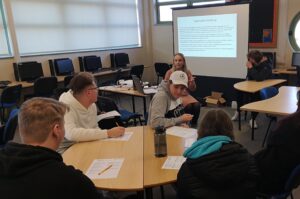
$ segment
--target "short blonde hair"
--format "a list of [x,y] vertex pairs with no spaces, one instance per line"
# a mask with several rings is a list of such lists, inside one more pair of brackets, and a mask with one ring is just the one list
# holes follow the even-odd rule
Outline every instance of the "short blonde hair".
[[217,110],[212,110],[208,111],[202,120],[200,126],[198,130],[198,139],[208,136],[212,136],[221,135],[227,136],[234,140],[233,125],[233,124],[227,113],[220,109],[215,109]]
[[24,102],[21,107],[19,112],[18,119],[19,131],[23,142],[29,140],[36,142],[44,142],[47,138],[54,124],[57,123],[63,124],[64,120],[64,116],[68,108],[66,105],[56,100],[49,98],[43,98],[37,97]]

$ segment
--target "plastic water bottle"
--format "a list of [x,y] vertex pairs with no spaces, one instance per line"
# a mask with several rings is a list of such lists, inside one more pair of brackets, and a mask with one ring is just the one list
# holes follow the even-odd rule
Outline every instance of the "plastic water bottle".
[[167,154],[167,150],[166,133],[166,129],[164,127],[160,126],[155,129],[154,137],[154,141],[155,155],[157,157],[165,157]]

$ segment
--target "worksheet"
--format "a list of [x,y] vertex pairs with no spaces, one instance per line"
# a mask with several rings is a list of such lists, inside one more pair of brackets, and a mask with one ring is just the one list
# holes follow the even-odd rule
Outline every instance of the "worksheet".
[[168,156],[167,160],[164,163],[162,167],[162,169],[174,169],[179,170],[182,164],[185,162],[186,158],[182,156]]
[[120,158],[118,159],[95,159],[90,166],[86,173],[87,176],[91,179],[104,179],[117,178],[122,165],[124,160],[124,158]]

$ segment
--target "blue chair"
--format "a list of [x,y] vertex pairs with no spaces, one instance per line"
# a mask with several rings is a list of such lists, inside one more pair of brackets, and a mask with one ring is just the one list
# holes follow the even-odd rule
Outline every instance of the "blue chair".
[[[300,184],[300,165],[299,165],[295,167],[288,178],[285,184],[284,191],[281,193],[280,193],[273,195],[268,195],[261,193],[257,193],[257,196],[259,196],[259,198],[270,199],[286,199],[289,195],[292,199],[294,198],[292,193],[293,189],[298,187]],[[276,175],[275,173],[274,175]]]
[[142,126],[141,116],[143,115],[136,113],[134,113],[124,109],[119,109],[116,104],[111,98],[100,96],[98,96],[97,107],[102,111],[107,112],[115,110],[120,113],[121,116],[120,117],[121,122],[123,123],[125,127],[129,126],[130,122],[130,120],[133,120],[134,122],[135,127],[137,123],[136,120],[137,118],[139,122]]
[[18,124],[18,116],[19,110],[20,109],[16,108],[12,110],[10,114],[7,122],[4,127],[0,129],[0,148],[3,148],[7,142],[13,139],[15,134],[16,129]]
[[20,83],[19,85],[9,86],[3,89],[3,91],[0,97],[0,103],[1,119],[4,123],[6,121],[5,116],[5,111],[17,106],[21,98],[22,86]]
[[[275,87],[269,87],[262,89],[260,92],[260,94],[261,100],[265,100],[270,98],[273,97],[278,94],[278,89]],[[271,125],[273,121],[275,122],[277,121],[277,117],[273,116],[267,114],[267,117],[270,119],[266,133],[262,144],[262,146],[263,148],[266,141],[266,139],[268,135]]]

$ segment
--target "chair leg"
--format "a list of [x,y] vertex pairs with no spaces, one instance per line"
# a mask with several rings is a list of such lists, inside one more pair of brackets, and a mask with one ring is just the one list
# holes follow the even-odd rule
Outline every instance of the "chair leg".
[[164,188],[162,184],[160,187],[161,194],[161,198],[164,199],[165,198],[164,195]]
[[246,122],[247,118],[247,111],[245,111],[244,115],[244,119]]
[[238,109],[238,120],[239,130],[241,130],[241,112],[239,108]]
[[291,199],[294,199],[292,192],[291,193],[290,195]]
[[262,145],[263,148],[266,141],[266,139],[268,135],[271,124],[274,119],[272,117],[269,122],[267,130],[265,135],[264,138]]

